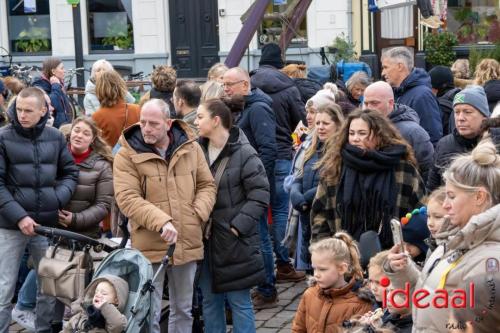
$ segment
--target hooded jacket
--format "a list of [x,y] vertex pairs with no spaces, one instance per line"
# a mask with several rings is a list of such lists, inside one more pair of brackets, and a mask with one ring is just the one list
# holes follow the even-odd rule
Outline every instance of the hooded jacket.
[[292,324],[292,333],[333,333],[342,332],[339,328],[343,321],[350,319],[353,315],[362,315],[371,310],[372,305],[369,301],[359,298],[356,292],[356,282],[353,278],[348,284],[339,289],[322,289],[316,284],[310,287],[304,292]]
[[453,102],[455,95],[461,90],[458,88],[451,88],[442,94],[437,96],[439,105],[441,112],[441,117],[443,128],[443,136],[447,135],[452,132],[456,128],[455,123],[454,115]]
[[52,106],[54,107],[54,120],[53,127],[58,128],[62,125],[71,123],[73,119],[73,109],[69,100],[64,90],[64,87],[59,83],[50,83],[49,79],[42,75],[33,82],[33,87],[38,87],[45,91],[50,98]]
[[442,174],[444,171],[450,164],[454,156],[470,152],[477,145],[479,138],[471,139],[467,139],[461,136],[456,129],[454,131],[441,139],[437,144],[434,156],[434,162],[432,168],[430,169],[427,181],[427,190],[432,191],[443,184]]
[[310,79],[302,78],[294,78],[293,80],[300,93],[301,99],[304,104],[320,90],[322,89],[322,85],[318,82],[314,80]]
[[[429,303],[436,294],[436,289],[445,275],[444,289],[449,291],[450,297],[454,295],[452,291],[460,288],[465,289],[463,282],[476,275],[486,274],[487,261],[495,260],[498,266],[500,247],[500,203],[480,214],[473,216],[465,226],[449,239],[448,243],[441,245],[432,253],[421,271],[412,260],[404,270],[397,272],[392,272],[387,262],[384,263],[384,272],[390,279],[395,288],[404,288],[406,282],[410,283],[410,294],[415,290],[425,289],[430,292],[429,296],[421,299],[420,304]],[[449,320],[451,306],[447,308],[437,308],[433,306],[422,308],[413,306],[413,333],[435,333],[442,332]],[[450,264],[460,257],[456,266],[450,269]],[[448,275],[444,273],[449,269]],[[466,295],[468,300],[470,295]],[[466,306],[471,306],[468,302]]]
[[433,164],[434,148],[431,142],[428,134],[419,124],[420,119],[417,113],[411,108],[405,105],[395,104],[394,109],[388,116],[390,120],[396,127],[402,136],[410,145],[413,149],[418,163],[419,169],[423,179],[427,180],[428,173]]
[[424,70],[420,68],[414,68],[408,76],[404,80],[399,87],[394,88],[395,102],[401,104],[408,106],[416,111],[420,119],[420,125],[426,130],[430,137],[431,142],[435,145],[442,136],[443,132],[441,122],[440,109],[436,98],[433,94],[431,88],[431,80],[429,74]]
[[78,164],[79,171],[78,182],[76,190],[69,203],[65,206],[65,210],[72,212],[72,221],[68,228],[69,230],[81,233],[93,238],[99,238],[99,223],[109,214],[114,197],[113,194],[113,182],[112,167],[109,161],[99,154],[92,152],[84,161]]
[[[216,293],[246,289],[257,285],[265,281],[264,265],[260,247],[259,220],[265,213],[270,200],[270,194],[269,183],[262,163],[241,129],[233,127],[225,147],[211,166],[212,174],[216,174],[218,165],[223,158],[230,157],[223,173],[217,191],[217,199],[211,215],[212,221],[211,235],[207,242],[209,266],[212,277],[212,291]],[[206,154],[208,150],[208,139],[201,138],[201,144]],[[239,235],[235,236],[229,228],[237,229]]]
[[270,180],[274,173],[274,167],[277,154],[276,131],[276,117],[271,107],[273,100],[259,89],[256,88],[251,90],[250,94],[245,96],[245,107],[236,124],[243,130],[251,145],[258,153],[266,170],[267,175]]
[[484,88],[487,98],[490,112],[494,112],[493,111],[498,102],[500,102],[500,80],[490,80],[484,84]]
[[63,134],[54,128],[45,126],[48,118],[48,111],[34,127],[27,129],[22,127],[18,120],[16,111],[16,102],[14,101],[9,109],[10,124],[0,129],[0,203],[0,228],[18,230],[17,222],[28,215],[37,223],[45,226],[56,227],[58,219],[58,210],[63,208],[70,200],[75,190],[78,177],[78,170],[69,151]]
[[216,198],[216,188],[202,149],[194,139],[194,135],[187,125],[179,120],[174,120],[170,130],[171,141],[167,151],[168,159],[162,158],[153,145],[145,144],[139,124],[132,125],[122,135],[119,142],[121,147],[114,160],[113,168],[115,197],[120,210],[129,218],[132,247],[137,248],[153,263],[159,263],[166,253],[168,245],[160,236],[160,231],[167,222],[171,222],[177,231],[178,235],[175,251],[172,260],[173,265],[180,265],[203,258],[202,230],[210,215]]
[[277,154],[274,159],[292,160],[293,156],[293,143],[291,135],[300,121],[306,124],[306,118],[305,107],[298,89],[295,85],[293,80],[272,66],[264,65],[250,73],[252,87],[257,87],[272,98],[272,108],[276,117],[276,132]]
[[[95,93],[95,83],[89,79],[86,84],[85,91],[84,104],[85,114],[88,116],[92,116],[92,114],[96,112],[100,107],[100,103]],[[125,98],[126,103],[135,103],[135,98],[128,91]]]
[[[128,300],[129,287],[127,282],[118,276],[104,275],[93,280],[85,290],[83,298],[80,298],[71,304],[73,315],[63,328],[63,333],[85,332],[92,333],[122,333],[125,329],[127,325],[127,319],[123,312]],[[93,327],[89,329],[86,328],[89,321],[89,317],[87,309],[92,304],[94,295],[98,284],[105,281],[109,282],[115,290],[118,302],[117,304],[104,303],[99,310],[92,308],[94,312],[94,316],[102,316],[105,321],[105,328]]]

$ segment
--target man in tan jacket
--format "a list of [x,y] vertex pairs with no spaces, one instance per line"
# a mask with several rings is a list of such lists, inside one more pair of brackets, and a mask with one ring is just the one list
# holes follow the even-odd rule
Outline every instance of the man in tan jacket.
[[[191,311],[194,279],[197,261],[203,258],[202,230],[211,213],[216,197],[216,188],[210,171],[201,148],[195,140],[192,130],[182,121],[169,119],[170,111],[168,106],[163,100],[153,99],[144,104],[141,110],[140,123],[126,129],[119,140],[121,147],[114,160],[114,185],[117,203],[122,212],[129,218],[132,247],[137,248],[153,263],[153,270],[157,270],[169,244],[176,243],[176,248],[171,261],[172,265],[167,268],[170,301],[169,332],[190,332],[192,328],[192,318]],[[160,333],[159,325],[164,274],[160,274],[154,284],[155,288],[151,310],[153,314],[150,332]]]

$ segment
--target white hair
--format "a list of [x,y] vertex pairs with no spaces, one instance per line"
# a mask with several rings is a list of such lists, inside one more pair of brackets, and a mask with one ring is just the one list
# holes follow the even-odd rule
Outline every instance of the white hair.
[[170,108],[168,104],[163,100],[161,99],[153,98],[148,101],[142,105],[141,110],[142,110],[150,106],[156,107],[156,108],[160,109],[160,110],[165,118],[169,119],[170,117]]
[[414,61],[412,52],[406,47],[394,47],[389,49],[382,54],[382,59],[387,58],[389,58],[400,63],[404,64],[406,68],[410,71],[413,69],[414,65]]
[[93,79],[95,79],[95,75],[98,70],[98,69],[103,68],[107,71],[112,70],[114,69],[111,63],[105,59],[99,59],[93,63],[91,70],[91,75],[89,76]]

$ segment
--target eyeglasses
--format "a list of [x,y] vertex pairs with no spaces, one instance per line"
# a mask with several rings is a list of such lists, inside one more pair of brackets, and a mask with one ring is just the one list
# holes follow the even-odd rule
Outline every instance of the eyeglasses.
[[245,81],[246,80],[240,80],[238,81],[232,82],[228,82],[222,83],[222,87],[225,88],[227,87],[231,87],[235,85]]

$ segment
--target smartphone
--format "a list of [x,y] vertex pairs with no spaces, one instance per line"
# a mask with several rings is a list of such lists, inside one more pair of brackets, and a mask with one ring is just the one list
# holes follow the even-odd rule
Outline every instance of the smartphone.
[[391,219],[390,224],[391,222],[391,228],[393,237],[393,241],[395,245],[400,243],[401,251],[404,252],[404,244],[402,231],[402,227],[401,222],[395,219]]

